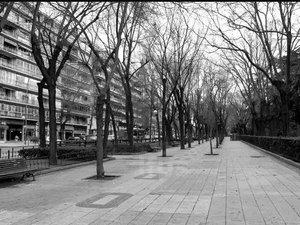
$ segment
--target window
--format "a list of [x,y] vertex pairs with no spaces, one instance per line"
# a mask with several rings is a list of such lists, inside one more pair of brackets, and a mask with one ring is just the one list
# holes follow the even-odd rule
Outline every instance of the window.
[[22,95],[22,102],[27,103],[28,103],[29,97],[26,95]]

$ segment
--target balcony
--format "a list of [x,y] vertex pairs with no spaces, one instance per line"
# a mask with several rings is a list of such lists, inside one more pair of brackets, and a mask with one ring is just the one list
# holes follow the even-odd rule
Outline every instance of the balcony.
[[18,118],[22,118],[22,114],[21,112],[17,112],[9,111],[0,110],[0,116],[4,116]]
[[0,66],[5,67],[3,68],[8,68],[18,72],[26,75],[30,75],[36,77],[36,78],[41,79],[42,77],[41,73],[36,70],[37,71],[32,71],[24,68],[22,67],[21,67],[15,63],[9,63],[5,60],[4,59],[0,59]]
[[17,49],[18,48],[12,48],[5,46],[1,46],[0,48],[1,50],[6,52],[9,53],[10,58],[11,57],[15,57],[17,56],[19,58],[25,60],[23,59],[30,61],[30,62],[35,64],[35,61],[33,56],[22,53],[22,51]]
[[[36,102],[32,103],[32,102],[27,101],[13,97],[2,95],[0,95],[0,100],[5,100],[9,101],[13,103],[19,103],[27,105],[29,105],[38,107],[38,103]],[[46,104],[45,107],[46,108],[48,108]]]

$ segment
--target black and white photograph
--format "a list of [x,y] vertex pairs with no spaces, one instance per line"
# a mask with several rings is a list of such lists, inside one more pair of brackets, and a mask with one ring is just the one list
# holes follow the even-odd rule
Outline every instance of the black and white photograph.
[[119,1],[0,1],[0,225],[300,225],[300,2],[282,1]]

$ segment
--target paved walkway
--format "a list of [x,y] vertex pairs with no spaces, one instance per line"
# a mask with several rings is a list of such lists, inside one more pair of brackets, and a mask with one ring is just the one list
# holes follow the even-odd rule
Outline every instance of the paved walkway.
[[190,150],[180,150],[176,148],[167,149],[167,155],[172,157],[161,158],[160,153],[149,153],[141,155],[121,156],[116,156],[116,160],[105,162],[106,175],[118,175],[115,179],[99,180],[85,179],[95,175],[95,165],[90,165],[38,176],[35,182],[30,181],[14,185],[0,184],[0,225],[7,224],[36,224],[45,225],[49,224],[62,225],[66,224],[79,225],[91,224],[108,225],[142,225],[183,224],[190,225],[199,224],[216,225],[223,224],[234,225],[247,224],[251,225],[276,224],[300,225],[300,174],[299,170],[293,170],[269,156],[238,141],[231,142],[227,137],[221,149],[215,150],[219,155],[204,155],[209,152],[209,142],[200,145],[194,144]]

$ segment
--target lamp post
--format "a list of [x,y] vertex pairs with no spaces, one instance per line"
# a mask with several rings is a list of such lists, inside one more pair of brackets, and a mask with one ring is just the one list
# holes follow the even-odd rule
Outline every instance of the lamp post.
[[24,120],[23,131],[23,135],[24,143],[26,146],[26,140],[27,136],[26,138],[27,130],[27,118],[26,114],[22,116],[22,119]]
[[158,112],[155,108],[154,113],[156,115],[157,125],[158,139],[159,145],[160,147],[160,132],[159,119]]

